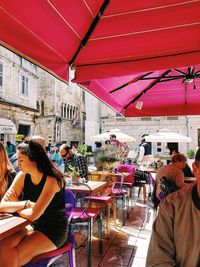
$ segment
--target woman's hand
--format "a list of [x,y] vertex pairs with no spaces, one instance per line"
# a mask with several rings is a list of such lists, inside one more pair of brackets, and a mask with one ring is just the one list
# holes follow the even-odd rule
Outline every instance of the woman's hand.
[[4,197],[4,201],[19,201],[18,195],[17,194],[15,190],[13,189],[15,188],[9,188],[7,192],[5,193]]

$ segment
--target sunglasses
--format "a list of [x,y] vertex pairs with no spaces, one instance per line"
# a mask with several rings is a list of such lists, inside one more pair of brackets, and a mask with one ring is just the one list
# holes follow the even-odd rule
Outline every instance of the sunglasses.
[[67,151],[66,153],[61,155],[62,158],[66,157],[68,155]]

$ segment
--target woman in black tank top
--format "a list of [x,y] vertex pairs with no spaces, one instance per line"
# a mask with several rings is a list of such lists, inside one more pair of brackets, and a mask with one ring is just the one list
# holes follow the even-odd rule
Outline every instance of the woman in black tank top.
[[[16,212],[21,216],[31,221],[30,226],[29,226],[9,237],[9,243],[7,239],[3,240],[0,247],[0,266],[10,267],[23,266],[35,256],[39,254],[53,250],[63,245],[67,240],[67,233],[68,225],[65,213],[65,205],[64,192],[65,182],[62,174],[49,159],[43,147],[36,142],[30,139],[24,143],[20,144],[17,149],[18,163],[20,170],[10,188],[6,193],[0,205],[0,211],[12,212]],[[23,195],[23,201],[19,201],[18,196]],[[9,200],[13,202],[8,204],[7,204]]]

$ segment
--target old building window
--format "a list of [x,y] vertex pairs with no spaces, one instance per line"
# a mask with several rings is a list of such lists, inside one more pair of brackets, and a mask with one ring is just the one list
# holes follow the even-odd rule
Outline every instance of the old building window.
[[41,115],[44,116],[44,101],[42,99],[41,104]]
[[0,90],[3,86],[3,64],[4,63],[0,62]]
[[73,108],[72,116],[73,120],[76,114],[76,109],[77,108],[73,107]]
[[64,104],[64,118],[66,118],[66,104]]
[[64,105],[63,107],[64,103],[62,101],[61,106],[61,117],[64,117]]
[[71,106],[70,109],[70,119],[73,119],[73,106]]
[[178,120],[178,116],[169,116],[168,115],[167,120]]
[[38,100],[36,103],[36,107],[38,111],[39,113],[40,111],[40,105]]
[[70,106],[68,104],[67,109],[67,119],[71,118],[70,117]]
[[26,96],[27,97],[29,93],[29,78],[23,74],[21,74],[20,89],[20,93],[22,96]]
[[140,120],[143,121],[151,121],[151,117],[141,117]]

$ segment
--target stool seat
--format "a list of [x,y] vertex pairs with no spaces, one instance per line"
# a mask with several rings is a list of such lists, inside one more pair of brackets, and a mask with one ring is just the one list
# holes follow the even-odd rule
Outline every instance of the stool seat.
[[99,202],[112,203],[112,198],[109,196],[102,196],[95,195],[91,196],[91,202],[96,202],[94,201]]
[[34,257],[34,258],[29,262],[34,263],[38,262],[43,259],[50,258],[63,254],[71,250],[72,248],[72,243],[66,243],[61,247],[52,251],[40,254]]

